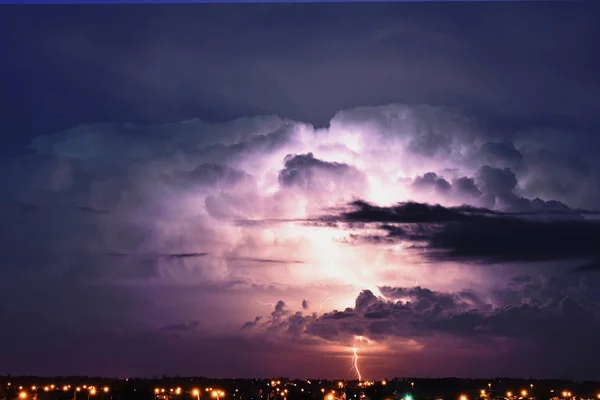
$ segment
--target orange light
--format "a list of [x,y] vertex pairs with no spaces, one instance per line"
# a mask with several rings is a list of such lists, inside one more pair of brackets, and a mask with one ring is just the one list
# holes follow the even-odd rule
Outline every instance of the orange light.
[[23,391],[22,390],[19,394],[19,398],[22,399],[26,399],[27,397],[27,393]]
[[45,386],[44,389],[45,392],[47,392],[51,389],[47,386]]
[[509,398],[509,400],[512,396],[513,395],[512,392],[508,391],[506,394],[507,398]]
[[467,396],[463,394],[463,396],[462,394],[459,398],[459,400],[468,400],[468,397]]
[[90,395],[94,396],[95,394],[96,396],[96,390],[93,386],[90,391]]
[[193,389],[192,394],[195,396],[199,396],[200,394],[200,390],[198,389]]
[[81,391],[81,388],[80,387],[76,387],[76,391],[79,392]]
[[64,387],[63,385],[63,391],[67,391],[68,389],[69,388],[65,385]]
[[34,391],[38,388],[34,385],[34,386],[31,387],[31,390]]
[[155,394],[159,394],[160,393],[160,389],[159,388],[155,388],[154,391]]
[[104,387],[103,390],[106,394],[107,393],[109,392],[109,387]]
[[177,388],[176,388],[175,392],[177,395],[181,394],[181,388],[179,387]]
[[521,394],[522,397],[526,397],[528,394],[529,393],[525,390],[523,390],[522,389]]

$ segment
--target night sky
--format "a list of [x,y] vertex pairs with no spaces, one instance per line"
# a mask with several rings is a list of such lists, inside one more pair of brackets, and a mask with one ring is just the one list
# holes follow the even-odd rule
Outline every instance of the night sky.
[[0,374],[147,376],[157,374],[235,377],[355,378],[350,361],[355,348],[365,380],[396,376],[520,377],[598,379],[600,368],[600,8],[588,2],[477,3],[90,5],[68,6],[0,6],[0,296]]

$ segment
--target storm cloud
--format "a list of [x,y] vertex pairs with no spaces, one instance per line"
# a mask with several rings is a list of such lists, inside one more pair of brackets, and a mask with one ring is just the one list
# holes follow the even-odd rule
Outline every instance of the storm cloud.
[[[597,377],[591,355],[598,354],[598,291],[600,178],[597,38],[600,34],[591,3],[520,4],[205,4],[201,5],[4,7],[0,19],[3,42],[3,76],[11,76],[0,95],[2,143],[0,147],[0,293],[9,300],[0,304],[1,339],[12,346],[0,348],[0,373],[148,375],[160,374],[246,376],[322,374],[350,378],[346,362],[355,344],[365,356],[365,376],[477,374]],[[71,362],[46,364],[39,360],[61,360],[66,348],[76,358]]]

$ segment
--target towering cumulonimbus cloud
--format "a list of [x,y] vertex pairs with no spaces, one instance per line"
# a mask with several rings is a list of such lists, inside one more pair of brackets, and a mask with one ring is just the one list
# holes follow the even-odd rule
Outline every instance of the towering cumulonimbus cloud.
[[[68,339],[74,325],[124,349],[138,335],[149,335],[148,349],[161,342],[166,355],[184,339],[192,347],[234,331],[229,340],[260,358],[264,347],[343,354],[358,334],[367,338],[364,350],[383,353],[391,349],[421,356],[423,360],[457,356],[447,350],[455,343],[462,357],[473,357],[492,343],[504,343],[502,358],[520,353],[541,354],[554,334],[573,344],[576,338],[564,325],[590,327],[577,339],[597,347],[597,272],[600,230],[594,212],[600,202],[599,160],[585,150],[585,133],[571,133],[569,149],[554,140],[539,140],[540,130],[514,133],[511,141],[502,140],[458,111],[433,107],[392,104],[339,111],[325,128],[272,116],[216,123],[195,120],[158,126],[123,124],[89,124],[35,139],[30,154],[4,162],[0,185],[5,197],[0,206],[0,248],[7,268],[0,269],[0,289],[8,297],[26,294],[32,302],[0,309],[1,320],[27,324],[41,321]],[[393,367],[365,359],[362,368],[375,376]],[[62,318],[46,320],[60,308]],[[237,357],[233,353],[220,355],[225,361]],[[76,295],[78,302],[64,301]]]

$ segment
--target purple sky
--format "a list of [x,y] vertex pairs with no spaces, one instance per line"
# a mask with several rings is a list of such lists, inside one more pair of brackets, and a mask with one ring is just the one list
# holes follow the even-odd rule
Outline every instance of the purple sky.
[[596,213],[600,204],[599,118],[600,64],[594,48],[600,29],[594,20],[598,8],[578,3],[470,4],[365,4],[1,7],[0,42],[6,51],[0,69],[8,84],[0,96],[3,130],[0,187],[0,292],[5,300],[0,305],[0,374],[102,374],[123,376],[169,374],[232,377],[356,377],[349,362],[356,348],[363,379],[396,376],[499,376],[597,378],[600,329],[600,227]]

